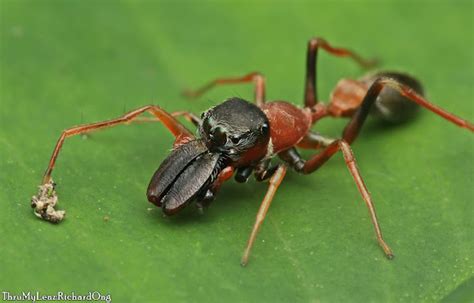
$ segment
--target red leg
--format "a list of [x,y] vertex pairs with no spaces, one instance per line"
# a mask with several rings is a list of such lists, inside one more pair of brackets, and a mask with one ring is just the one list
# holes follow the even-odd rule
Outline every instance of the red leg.
[[51,175],[60,151],[63,145],[65,139],[75,135],[83,134],[121,124],[126,124],[132,122],[136,117],[145,112],[149,112],[161,121],[176,138],[175,146],[194,138],[194,136],[180,123],[171,115],[159,107],[153,105],[149,105],[137,109],[126,114],[121,117],[115,119],[89,124],[82,125],[65,130],[59,138],[55,147],[48,166],[44,175],[42,185],[37,195],[32,197],[32,207],[35,208],[35,214],[44,219],[56,223],[62,220],[64,216],[64,211],[57,211],[53,209],[57,201],[57,197],[54,188],[54,183],[52,180]]
[[404,85],[393,79],[382,77],[384,78],[379,78],[371,85],[358,110],[354,114],[344,130],[343,137],[347,142],[352,143],[357,136],[374,103],[384,87],[388,86],[398,91],[401,95],[438,115],[447,120],[459,126],[474,132],[474,125],[467,121],[455,115],[450,113],[439,107],[431,103],[418,94],[408,86]]
[[249,74],[242,77],[228,78],[219,78],[214,80],[198,89],[194,91],[185,91],[184,94],[189,97],[198,97],[210,89],[218,85],[228,84],[249,83],[253,82],[255,85],[255,100],[256,104],[260,106],[265,103],[265,78],[259,72],[254,72]]
[[305,104],[305,107],[311,107],[315,106],[318,102],[317,89],[316,85],[317,79],[317,73],[316,69],[318,50],[320,48],[335,56],[342,57],[350,57],[362,66],[366,68],[370,67],[376,64],[374,60],[366,60],[362,58],[356,53],[344,48],[337,48],[332,46],[325,40],[321,38],[312,38],[308,43],[307,53],[306,70]]
[[286,173],[286,165],[280,165],[272,177],[269,182],[270,184],[266,194],[262,202],[256,217],[256,220],[249,238],[248,242],[241,260],[241,265],[246,267],[251,249],[255,240],[260,227],[262,224],[268,210],[275,194],[284,177]]
[[176,138],[175,144],[194,138],[194,136],[180,123],[168,113],[159,107],[152,105],[148,105],[132,111],[118,118],[110,120],[73,127],[64,131],[59,138],[52,155],[47,169],[43,178],[43,184],[44,184],[50,181],[51,174],[60,150],[66,138],[76,135],[83,134],[121,124],[125,124],[129,123],[142,113],[149,112],[161,121]]
[[332,143],[322,151],[306,161],[303,160],[296,151],[296,149],[290,149],[283,153],[279,154],[280,157],[291,165],[298,171],[307,174],[314,172],[324,164],[338,151],[342,151],[346,164],[368,208],[375,231],[378,242],[389,259],[393,258],[393,254],[391,250],[384,240],[382,234],[377,218],[375,208],[370,194],[366,187],[361,175],[357,167],[355,158],[351,149],[348,143],[342,139],[338,139]]
[[[175,112],[172,112],[171,115],[176,118],[179,117],[183,116],[186,120],[194,124],[196,127],[200,125],[201,121],[201,119],[193,113],[184,111],[179,111]],[[136,123],[153,122],[160,122],[160,119],[156,117],[137,117],[137,118],[130,122]]]

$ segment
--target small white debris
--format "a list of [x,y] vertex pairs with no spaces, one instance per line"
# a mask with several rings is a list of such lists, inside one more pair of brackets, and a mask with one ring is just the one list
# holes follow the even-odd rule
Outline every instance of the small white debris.
[[31,205],[33,209],[36,216],[52,223],[59,223],[64,219],[65,215],[65,210],[55,210],[54,208],[57,203],[58,199],[55,189],[55,184],[52,179],[49,182],[39,186],[39,188],[37,195],[34,195],[31,200]]

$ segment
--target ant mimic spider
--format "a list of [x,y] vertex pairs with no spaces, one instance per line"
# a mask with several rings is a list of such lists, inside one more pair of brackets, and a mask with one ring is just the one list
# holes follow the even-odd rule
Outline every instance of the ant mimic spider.
[[[323,39],[317,38],[309,40],[307,50],[306,83],[303,109],[285,101],[267,102],[265,96],[265,79],[259,72],[236,78],[218,78],[196,91],[186,93],[191,97],[197,97],[214,86],[237,83],[252,83],[256,86],[254,104],[237,97],[227,99],[222,103],[205,111],[200,118],[189,112],[177,112],[169,113],[155,105],[143,106],[115,119],[74,127],[63,131],[55,147],[38,193],[31,200],[36,216],[56,224],[64,218],[65,212],[56,210],[57,196],[51,175],[63,143],[69,137],[140,120],[139,116],[146,112],[152,114],[153,120],[161,122],[175,137],[174,148],[154,174],[148,187],[147,197],[150,202],[161,208],[165,215],[174,215],[194,200],[199,208],[208,206],[223,183],[235,175],[236,182],[245,182],[253,172],[258,181],[270,180],[268,190],[262,202],[241,261],[242,266],[247,264],[251,248],[275,194],[289,167],[302,174],[310,174],[320,168],[338,151],[342,152],[346,164],[369,211],[379,245],[390,260],[393,256],[392,251],[383,238],[372,199],[360,173],[350,146],[357,137],[369,113],[391,122],[402,122],[411,118],[419,106],[423,107],[461,127],[474,131],[474,127],[471,123],[445,111],[425,99],[422,87],[418,80],[406,74],[397,72],[381,72],[364,77],[358,80],[344,79],[340,80],[333,92],[327,105],[319,101],[316,84],[317,77],[316,68],[318,50],[322,49],[337,57],[350,57],[364,67],[372,66],[373,62],[365,60],[349,49],[333,47]],[[312,126],[324,117],[347,117],[349,121],[339,139],[331,139],[312,131]],[[177,116],[183,116],[199,128],[197,137],[177,120]],[[309,159],[302,159],[296,148],[321,150]],[[272,166],[271,159],[278,156],[283,162]]]

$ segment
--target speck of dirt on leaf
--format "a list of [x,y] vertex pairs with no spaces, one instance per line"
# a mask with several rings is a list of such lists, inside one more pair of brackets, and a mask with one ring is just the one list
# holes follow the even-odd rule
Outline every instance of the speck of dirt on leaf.
[[44,184],[40,185],[38,191],[37,195],[32,196],[31,201],[31,207],[34,208],[34,213],[36,216],[52,223],[59,223],[64,219],[65,215],[65,210],[55,210],[55,205],[57,204],[58,198],[55,189],[55,182],[51,179],[50,181]]

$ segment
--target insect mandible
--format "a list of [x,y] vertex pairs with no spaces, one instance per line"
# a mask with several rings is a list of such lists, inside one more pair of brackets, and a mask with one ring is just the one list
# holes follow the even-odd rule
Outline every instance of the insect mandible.
[[[371,196],[365,185],[350,146],[357,137],[369,113],[391,122],[399,123],[411,118],[420,106],[463,128],[474,131],[474,126],[469,122],[449,113],[426,100],[420,82],[410,75],[398,72],[380,72],[366,76],[357,80],[341,79],[331,94],[328,104],[320,102],[317,95],[316,70],[318,49],[322,49],[335,56],[351,58],[364,67],[371,67],[374,62],[362,58],[354,52],[347,49],[334,47],[320,37],[309,40],[307,48],[306,79],[303,109],[285,101],[265,102],[265,78],[259,73],[252,73],[238,78],[219,78],[195,91],[187,92],[187,96],[196,97],[216,85],[239,83],[253,83],[256,87],[254,104],[237,97],[227,99],[222,103],[205,111],[200,118],[189,112],[177,112],[169,113],[155,105],[143,106],[115,119],[73,127],[63,131],[55,147],[37,195],[32,197],[31,204],[37,216],[53,223],[59,223],[65,216],[64,210],[56,210],[57,196],[51,175],[59,153],[66,138],[118,125],[139,121],[142,113],[148,112],[153,116],[153,120],[161,122],[175,137],[174,148],[154,174],[147,190],[147,197],[150,202],[161,208],[165,215],[174,215],[195,200],[199,208],[207,207],[223,183],[235,175],[236,182],[246,182],[253,172],[257,181],[269,180],[269,187],[258,211],[256,219],[241,260],[242,266],[247,264],[251,248],[276,192],[289,167],[302,174],[309,174],[317,170],[335,154],[340,151],[363,199],[367,205],[378,243],[388,258],[393,258],[393,252],[383,238]],[[312,131],[312,126],[324,117],[348,117],[349,121],[340,139],[332,139]],[[177,116],[183,116],[198,128],[197,137],[177,120]],[[303,159],[296,148],[320,150],[307,160]],[[272,165],[270,160],[276,156],[282,159],[280,163]]]

